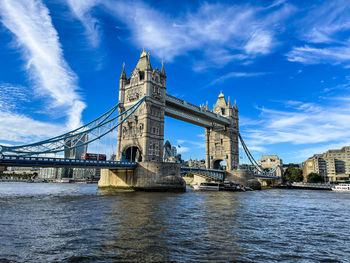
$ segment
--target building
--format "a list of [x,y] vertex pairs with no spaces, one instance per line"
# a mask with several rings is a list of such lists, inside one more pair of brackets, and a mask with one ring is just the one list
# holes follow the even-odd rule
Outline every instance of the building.
[[[239,164],[238,136],[239,132],[239,113],[236,101],[232,106],[229,97],[227,102],[224,95],[221,91],[212,112],[218,115],[224,117],[230,121],[230,125],[224,128],[220,126],[215,126],[212,128],[205,128],[206,154],[206,168],[217,169],[223,168],[222,167],[223,162],[225,162],[225,169],[230,170],[237,169]],[[208,105],[207,107],[202,106],[203,110],[209,111]]]
[[[81,159],[82,154],[87,152],[87,144],[84,145],[84,143],[88,141],[88,134],[83,134],[68,138],[67,138],[63,141],[65,141],[65,145],[64,156],[65,158],[74,159]],[[73,147],[75,148],[70,148]]]
[[[71,178],[77,180],[87,180],[85,179],[94,180],[98,180],[100,173],[100,169],[90,168],[40,168],[39,174],[39,178],[44,179],[50,180],[64,178]],[[88,141],[88,134],[82,134],[72,137],[66,138],[65,140],[64,158],[75,159],[81,159],[83,153],[87,153],[87,144],[83,144]]]
[[305,161],[303,168],[303,172],[304,182],[308,181],[307,180],[307,176],[311,173],[316,173],[323,177],[325,182],[343,182],[350,179],[350,146],[346,146],[341,149],[337,150],[329,150],[322,154],[316,154]]
[[181,154],[177,154],[177,150],[175,146],[172,146],[168,140],[167,140],[164,145],[163,148],[163,161],[166,162],[178,163],[182,163],[181,156]]
[[[273,169],[276,168],[274,174],[271,175],[281,177],[283,176],[283,163],[282,159],[279,158],[278,155],[263,155],[258,161],[259,166],[261,166],[264,170],[268,171]],[[279,167],[276,167],[277,166]]]
[[206,164],[204,159],[202,160],[192,160],[191,157],[188,161],[187,166],[189,167],[202,168],[206,168]]
[[278,165],[282,166],[283,165],[283,161],[276,155],[263,155],[259,161],[258,159],[258,164],[264,169],[272,169],[276,167]]

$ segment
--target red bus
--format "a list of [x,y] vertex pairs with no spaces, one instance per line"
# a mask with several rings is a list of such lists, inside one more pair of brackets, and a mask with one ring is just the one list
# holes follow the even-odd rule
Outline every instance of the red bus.
[[88,160],[106,160],[106,155],[104,154],[87,153],[83,153],[81,157],[81,159]]

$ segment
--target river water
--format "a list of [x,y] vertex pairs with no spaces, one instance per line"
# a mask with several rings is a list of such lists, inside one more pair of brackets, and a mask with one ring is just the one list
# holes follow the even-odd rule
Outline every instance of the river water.
[[337,193],[329,191],[289,190],[268,190],[249,192],[195,192],[190,189],[185,193],[114,192],[97,190],[97,185],[77,184],[0,183],[0,262],[350,262],[350,193]]

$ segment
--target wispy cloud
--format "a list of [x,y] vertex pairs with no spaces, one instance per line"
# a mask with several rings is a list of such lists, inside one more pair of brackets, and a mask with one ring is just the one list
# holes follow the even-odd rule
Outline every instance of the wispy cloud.
[[1,111],[10,111],[15,108],[17,107],[20,102],[28,102],[29,100],[28,91],[24,88],[25,87],[12,85],[8,83],[3,83],[1,84],[0,85],[0,107]]
[[0,132],[0,141],[4,142],[17,143],[27,143],[44,139],[49,136],[53,136],[61,133],[66,129],[61,125],[59,125],[45,122],[37,121],[25,115],[11,112],[0,111],[0,121],[1,125]]
[[100,44],[101,40],[101,32],[100,34],[101,28],[98,21],[98,20],[91,15],[91,11],[93,7],[99,4],[100,0],[67,0],[67,4],[68,4],[72,12],[75,16],[82,24],[85,29],[85,31],[90,43],[93,47],[97,47]]
[[268,73],[258,72],[231,72],[224,75],[223,75],[209,83],[208,86],[210,86],[214,85],[218,83],[220,83],[232,78],[240,78],[255,77],[265,75]]
[[292,62],[298,62],[306,64],[316,64],[320,63],[339,64],[343,64],[348,65],[350,60],[350,42],[348,38],[348,35],[350,31],[350,5],[348,0],[335,0],[333,1],[324,1],[323,4],[316,8],[312,8],[299,23],[298,37],[306,44],[299,46],[294,46],[291,51],[287,54],[287,59]]
[[0,9],[1,21],[6,28],[14,35],[14,39],[18,47],[19,47],[26,62],[26,69],[28,76],[34,83],[34,89],[36,94],[46,99],[49,110],[57,109],[64,112],[68,116],[67,127],[70,129],[76,127],[80,124],[81,114],[85,107],[84,103],[77,92],[78,88],[76,84],[77,78],[65,61],[57,32],[53,26],[49,12],[46,6],[39,0],[4,0],[0,2]]
[[[203,3],[197,10],[183,14],[168,14],[149,6],[142,1],[130,2],[103,0],[102,3],[106,10],[126,25],[130,30],[133,42],[138,47],[143,46],[156,56],[171,61],[176,57],[186,55],[193,51],[197,58],[193,63],[194,70],[199,71],[209,67],[222,67],[233,60],[243,63],[252,58],[270,53],[278,43],[276,36],[277,32],[283,31],[282,23],[296,9],[292,6],[279,1],[271,7],[271,12],[265,12],[267,8],[262,8],[246,4],[242,5],[232,5]],[[274,30],[276,26],[279,30]]]
[[[248,145],[264,147],[280,143],[288,143],[296,145],[305,145],[303,152],[303,156],[307,151],[309,156],[314,154],[313,149],[323,145],[342,145],[338,142],[350,142],[350,136],[349,132],[350,126],[350,107],[348,103],[348,98],[340,100],[335,98],[331,101],[327,100],[320,103],[307,103],[295,101],[286,102],[285,108],[281,110],[277,110],[265,108],[260,109],[261,113],[260,115],[261,123],[254,127],[245,127],[240,131],[249,143]],[[322,146],[322,150],[327,147]]]
[[308,46],[300,47],[294,47],[287,55],[287,59],[292,62],[300,62],[306,64],[312,64],[327,63],[331,64],[350,63],[350,42],[348,46],[333,47],[323,48],[317,48]]

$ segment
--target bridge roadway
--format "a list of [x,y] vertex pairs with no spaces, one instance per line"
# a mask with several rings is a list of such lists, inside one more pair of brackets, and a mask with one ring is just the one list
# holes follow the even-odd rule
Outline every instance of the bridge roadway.
[[[106,161],[100,160],[93,160],[71,159],[65,158],[43,157],[22,156],[10,155],[0,155],[0,166],[8,166],[31,167],[58,167],[73,168],[98,168],[121,169],[133,169],[137,167],[137,162]],[[181,166],[181,173],[190,172],[198,174],[200,176],[210,179],[223,181],[225,178],[225,171],[223,170],[200,168],[193,167],[189,167]],[[255,174],[254,176],[259,178],[274,179],[280,179],[280,177],[264,175]]]
[[135,168],[137,165],[137,163],[133,162],[107,161],[99,160],[90,160],[72,159],[64,158],[42,157],[36,157],[9,155],[2,155],[0,158],[0,166],[10,166],[33,167],[55,167],[78,168],[105,168],[116,169]]
[[189,167],[183,167],[185,166],[181,167],[181,173],[190,172],[197,174],[202,177],[205,177],[209,179],[219,180],[223,181],[225,177],[225,172],[224,170],[210,169],[203,168]]
[[177,98],[166,93],[166,100],[165,115],[170,117],[194,124],[205,128],[209,128],[215,125],[222,125],[226,126],[230,124],[230,121],[226,118],[212,112],[199,107],[188,102]]
[[273,179],[277,180],[281,179],[281,177],[275,176],[266,175],[262,174],[254,174],[254,177],[266,179]]

